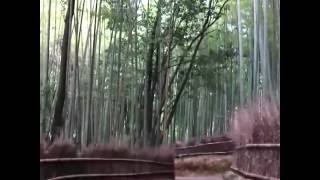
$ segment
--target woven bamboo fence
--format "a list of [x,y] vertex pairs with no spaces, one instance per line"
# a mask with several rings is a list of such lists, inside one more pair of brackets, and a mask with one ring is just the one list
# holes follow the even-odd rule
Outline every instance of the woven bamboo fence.
[[280,180],[280,144],[246,144],[248,145],[241,146],[237,148],[234,154],[235,160],[234,164],[231,168],[232,171],[244,177],[249,179],[264,180]]
[[40,159],[40,179],[80,179],[102,179],[115,179],[117,180],[122,179],[152,179],[157,180],[164,179],[174,179],[174,167],[173,163],[167,163],[148,160],[134,159],[127,159],[101,158],[59,158],[55,159]]

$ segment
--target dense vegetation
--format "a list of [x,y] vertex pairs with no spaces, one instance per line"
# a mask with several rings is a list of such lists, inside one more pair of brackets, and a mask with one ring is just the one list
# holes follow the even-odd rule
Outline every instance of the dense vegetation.
[[229,130],[233,112],[264,97],[268,97],[273,101],[280,102],[280,1],[273,0],[122,0],[41,0],[40,51],[40,137],[54,139],[59,135],[72,140],[79,148],[92,143],[106,143],[112,140],[125,141],[132,145],[147,145],[154,146],[179,140],[187,140],[193,137],[221,135]]

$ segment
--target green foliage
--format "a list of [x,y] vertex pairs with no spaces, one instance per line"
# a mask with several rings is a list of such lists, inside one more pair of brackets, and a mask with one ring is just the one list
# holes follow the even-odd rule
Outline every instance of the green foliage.
[[[96,121],[105,125],[121,122],[126,125],[126,132],[135,133],[140,132],[139,125],[143,126],[139,112],[143,110],[140,106],[144,102],[136,102],[139,98],[143,100],[143,84],[145,80],[145,68],[146,56],[151,40],[151,33],[159,6],[161,9],[161,16],[156,35],[154,41],[160,44],[160,63],[162,62],[169,48],[172,50],[168,62],[167,81],[170,81],[176,69],[181,57],[185,55],[184,60],[178,70],[172,85],[167,92],[166,107],[170,107],[187,73],[196,42],[186,51],[193,39],[198,36],[204,22],[208,8],[208,0],[176,0],[150,1],[149,8],[138,0],[139,8],[135,13],[135,1],[131,0],[113,1],[102,1],[101,8],[101,46],[96,46],[96,54],[101,49],[100,60],[94,64],[94,81],[101,81],[101,90],[97,89],[98,83],[94,83],[93,93],[96,99],[103,99],[99,96],[104,93],[104,106],[100,107],[101,115],[94,114],[94,117],[102,116]],[[239,49],[238,42],[236,1],[229,1],[226,7],[223,11],[223,15],[213,26],[208,29],[199,49],[188,80],[175,115],[176,127],[180,137],[188,135],[182,134],[188,129],[190,136],[193,125],[198,128],[196,132],[205,130],[209,132],[209,125],[214,122],[215,126],[222,126],[228,119],[229,114],[239,102],[239,64],[238,55]],[[82,109],[77,116],[84,123],[86,115],[90,66],[94,25],[92,23],[90,36],[88,36],[89,16],[99,16],[94,11],[94,2],[86,1],[85,7],[78,1],[78,15],[84,12],[81,30],[79,60],[79,82],[76,86],[81,95],[77,96],[77,108]],[[58,10],[52,12],[52,27],[56,32],[51,33],[53,38],[50,39],[50,84],[44,88],[44,77],[42,73],[41,99],[48,96],[50,103],[41,105],[52,113],[51,106],[56,89],[57,78],[59,71],[59,60],[64,16],[68,1],[64,0],[57,2]],[[248,99],[253,90],[252,79],[257,78],[253,75],[253,9],[252,0],[241,0],[242,47],[244,63],[244,92]],[[279,33],[277,29],[279,17],[275,14],[275,1],[270,1],[268,12],[268,41],[270,61],[271,77],[272,82],[277,78],[278,56],[280,52],[278,39]],[[46,62],[45,55],[47,30],[46,26],[47,12],[42,12],[41,17],[41,39],[40,44],[41,72],[45,72]],[[118,111],[110,112],[109,106],[119,107],[117,105],[124,105],[126,113],[124,120],[115,120]],[[217,13],[224,0],[213,1],[211,21]],[[75,46],[73,33],[70,58],[70,63],[74,68]],[[153,103],[155,107],[159,107],[159,84],[157,84]],[[74,71],[70,71],[67,87],[72,90]],[[152,63],[155,71],[156,52],[155,48]],[[42,11],[46,10],[48,1],[45,1]],[[263,20],[263,15],[259,14],[259,21]],[[118,42],[121,30],[121,46]],[[86,57],[82,57],[86,48]],[[118,87],[118,75],[121,80]],[[119,135],[121,129],[115,129]],[[167,46],[172,39],[171,47]],[[110,35],[113,31],[112,43]],[[69,92],[68,97],[70,102],[71,97]],[[102,130],[106,135],[108,130]],[[110,93],[112,100],[108,100]],[[171,27],[173,32],[170,38]],[[69,103],[66,112],[69,112]],[[164,2],[158,6],[158,2]],[[260,58],[256,62],[260,64]],[[167,113],[171,109],[165,109]],[[74,29],[70,30],[74,33]]]

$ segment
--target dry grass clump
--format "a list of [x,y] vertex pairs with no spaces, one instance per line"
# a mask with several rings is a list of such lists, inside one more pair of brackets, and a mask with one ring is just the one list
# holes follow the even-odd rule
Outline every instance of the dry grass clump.
[[177,148],[180,148],[186,146],[186,144],[185,143],[181,141],[177,141],[175,144],[176,149]]
[[44,142],[40,143],[40,158],[49,158],[47,159],[54,158],[73,158],[77,157],[77,151],[76,146],[69,140],[67,140],[60,138],[56,140],[51,144],[50,145]]
[[204,144],[212,142],[211,141],[211,139],[207,137],[202,138],[200,140],[200,144]]
[[135,158],[140,159],[144,159],[151,160],[159,162],[172,162],[173,164],[174,158],[174,149],[168,146],[167,146],[164,145],[157,148],[155,148],[145,147],[141,149],[134,149]]
[[229,169],[232,163],[232,156],[217,156],[209,155],[207,156],[189,157],[178,159],[175,160],[175,166],[176,174],[180,176],[188,175],[191,173],[195,173],[199,175],[206,175],[219,173],[224,172]]
[[174,149],[168,146],[163,145],[158,148],[157,148],[154,150],[155,154],[155,161],[164,162],[168,162],[173,163],[174,161],[175,154]]
[[231,138],[225,135],[225,136],[212,137],[208,136],[210,137],[205,137],[201,138],[200,143],[201,144],[211,143],[220,142],[233,140]]
[[188,146],[193,146],[197,144],[197,142],[196,138],[192,138],[185,144]]
[[82,150],[80,156],[80,157],[93,158],[132,158],[132,153],[128,147],[128,146],[123,145],[105,144],[99,144],[95,145],[90,145]]
[[108,143],[110,144],[92,144],[84,148],[81,152],[77,153],[76,146],[70,141],[58,139],[50,145],[50,146],[43,142],[40,142],[40,159],[49,158],[74,158],[78,157],[89,158],[118,158],[137,159],[141,159],[157,161],[162,162],[173,162],[174,156],[174,148],[167,146],[162,146],[154,148],[146,147],[138,149],[138,148],[133,149],[126,145],[120,144]]
[[277,103],[273,103],[265,99],[261,100],[261,107],[259,102],[254,103],[246,108],[241,109],[234,114],[234,116],[231,133],[232,138],[240,145],[251,143],[256,143],[254,144],[263,143],[280,143],[280,107]]

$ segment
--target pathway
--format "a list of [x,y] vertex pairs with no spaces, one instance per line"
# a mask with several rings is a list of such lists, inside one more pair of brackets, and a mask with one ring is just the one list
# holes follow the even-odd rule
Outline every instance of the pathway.
[[176,177],[175,180],[223,180],[222,176],[220,175],[212,175],[208,176],[201,176],[185,177]]

